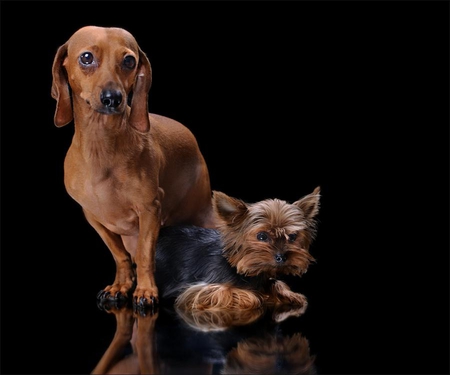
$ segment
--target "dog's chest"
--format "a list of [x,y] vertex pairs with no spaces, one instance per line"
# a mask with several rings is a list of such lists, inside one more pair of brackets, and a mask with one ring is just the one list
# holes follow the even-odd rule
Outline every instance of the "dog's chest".
[[[138,222],[138,216],[137,212],[146,205],[145,197],[134,184],[134,179],[130,178],[125,171],[111,169],[96,173],[86,174],[84,178],[73,174],[66,175],[65,182],[66,188],[70,196],[81,205],[84,209],[93,215],[96,219],[109,229],[116,233],[124,235],[133,235],[137,233],[139,227]],[[136,200],[134,197],[140,197]]]

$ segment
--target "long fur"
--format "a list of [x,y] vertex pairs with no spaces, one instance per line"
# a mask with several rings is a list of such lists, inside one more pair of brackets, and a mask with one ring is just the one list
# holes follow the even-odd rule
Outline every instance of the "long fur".
[[162,298],[169,299],[176,298],[189,287],[193,287],[198,291],[201,286],[218,284],[231,286],[244,289],[254,289],[253,285],[257,286],[265,281],[265,277],[249,277],[238,274],[235,268],[231,267],[222,253],[223,249],[222,239],[218,230],[189,226],[173,226],[161,228],[157,245],[156,264],[164,264],[164,267],[157,267],[156,276],[156,281],[159,287]]
[[254,310],[266,305],[291,305],[306,308],[307,300],[303,295],[292,291],[279,277],[286,275],[300,276],[306,272],[310,264],[314,259],[309,252],[309,247],[316,233],[316,224],[315,217],[318,213],[319,189],[316,188],[313,193],[292,204],[276,199],[270,199],[255,203],[249,204],[220,192],[214,191],[213,206],[220,222],[218,229],[209,229],[192,226],[178,226],[162,228],[159,235],[156,258],[157,267],[156,280],[164,299],[175,299],[175,307],[183,310],[210,311],[225,309]]

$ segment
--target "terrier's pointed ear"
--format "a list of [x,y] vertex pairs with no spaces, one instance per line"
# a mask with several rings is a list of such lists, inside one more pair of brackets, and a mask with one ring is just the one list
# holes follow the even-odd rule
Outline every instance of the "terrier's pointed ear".
[[148,132],[150,128],[150,125],[148,109],[148,95],[152,81],[152,72],[151,65],[145,53],[139,48],[139,63],[135,83],[133,89],[133,94],[131,102],[131,108],[129,120],[130,124],[137,130],[144,133]]
[[298,201],[294,202],[294,205],[298,206],[304,213],[306,219],[311,220],[318,214],[320,205],[320,188],[319,186],[314,189],[312,193],[305,196]]
[[51,95],[57,102],[54,117],[54,122],[57,127],[61,127],[68,124],[69,122],[73,120],[73,113],[68,81],[64,66],[64,62],[67,57],[67,52],[68,44],[66,43],[59,47],[55,56],[52,68],[52,80]]
[[243,216],[247,213],[248,209],[246,204],[241,200],[231,197],[222,192],[217,191],[213,191],[213,196],[212,200],[214,209],[219,218],[223,220],[230,225],[237,224]]

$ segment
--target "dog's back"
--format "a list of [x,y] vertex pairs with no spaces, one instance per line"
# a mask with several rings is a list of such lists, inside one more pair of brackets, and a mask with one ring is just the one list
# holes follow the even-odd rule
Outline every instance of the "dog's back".
[[165,156],[160,158],[164,168],[160,168],[159,184],[164,189],[164,197],[162,203],[162,224],[166,226],[177,224],[189,224],[213,229],[216,225],[212,209],[210,180],[206,162],[200,151],[196,138],[188,128],[175,120],[156,114],[150,114],[150,134],[159,140],[158,144],[152,145],[152,152],[161,152]]
[[191,226],[172,226],[161,228],[157,244],[156,261],[156,279],[162,299],[174,299],[190,285],[198,283],[228,283],[238,285],[242,283],[242,277],[236,273],[222,254],[223,246],[218,230]]

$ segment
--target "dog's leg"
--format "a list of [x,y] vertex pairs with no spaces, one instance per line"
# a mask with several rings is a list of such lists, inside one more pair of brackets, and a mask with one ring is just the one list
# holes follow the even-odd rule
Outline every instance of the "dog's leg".
[[157,288],[154,275],[156,267],[155,260],[156,244],[161,224],[161,201],[163,194],[162,189],[159,189],[157,198],[153,202],[152,206],[142,209],[139,216],[139,236],[137,245],[135,261],[136,265],[137,286],[133,294],[133,302],[141,307],[151,305],[158,303],[158,288]]
[[284,304],[296,306],[307,306],[307,300],[305,296],[299,293],[296,293],[291,290],[287,284],[279,280],[274,280],[271,291],[271,295],[269,297],[268,303],[280,304]]
[[176,300],[175,304],[177,308],[184,310],[201,310],[240,309],[244,310],[249,309],[259,309],[262,305],[262,301],[261,297],[251,291],[235,287],[225,284],[196,284],[185,290]]
[[108,293],[112,297],[117,298],[121,294],[126,297],[133,286],[134,274],[132,267],[132,262],[130,254],[126,251],[120,235],[114,234],[93,218],[89,212],[84,211],[86,219],[97,232],[111,252],[114,258],[116,265],[116,276],[113,284],[106,287],[101,297],[107,297]]
[[182,318],[184,322],[196,329],[206,332],[215,331],[220,331],[235,326],[243,326],[248,325],[256,321],[265,313],[264,307],[252,309],[242,309],[236,308],[232,309],[224,308],[226,309],[202,310],[194,309],[186,310],[185,306],[181,308],[175,305],[175,309],[178,315]]

